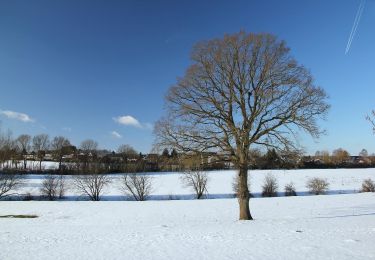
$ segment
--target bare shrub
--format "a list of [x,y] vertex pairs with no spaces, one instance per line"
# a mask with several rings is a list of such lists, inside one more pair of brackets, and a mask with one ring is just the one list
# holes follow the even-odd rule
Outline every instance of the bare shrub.
[[41,194],[46,197],[50,200],[54,200],[58,198],[60,199],[64,196],[65,190],[65,181],[64,176],[60,175],[61,176],[53,175],[46,175],[42,183],[42,186],[40,190]]
[[14,193],[11,193],[11,192],[17,189],[22,183],[22,181],[19,175],[8,173],[0,173],[0,199],[11,195]]
[[291,183],[286,184],[284,188],[284,192],[285,196],[297,196],[295,187],[293,182],[289,182]]
[[277,195],[278,183],[276,177],[271,174],[267,174],[267,175],[264,180],[264,182],[262,186],[262,196],[265,197],[276,197]]
[[318,195],[326,193],[329,187],[329,183],[324,179],[316,177],[312,178],[310,178],[307,182],[306,187],[308,188],[309,192],[313,194]]
[[208,193],[207,187],[209,179],[207,173],[203,171],[198,170],[192,171],[194,170],[185,170],[182,174],[180,178],[185,187],[191,188],[195,193],[196,194],[196,198],[199,199],[203,198],[203,195]]
[[102,194],[104,188],[111,183],[108,175],[93,173],[95,174],[80,175],[74,176],[74,185],[77,191],[84,195],[86,195],[93,201],[99,201]]
[[364,192],[375,192],[375,182],[370,178],[366,179],[365,179],[362,184],[362,188],[361,191]]
[[152,191],[152,180],[153,178],[149,175],[137,173],[132,173],[130,174],[126,174],[122,176],[121,190],[123,191],[125,195],[131,196],[137,201],[144,201],[148,198]]

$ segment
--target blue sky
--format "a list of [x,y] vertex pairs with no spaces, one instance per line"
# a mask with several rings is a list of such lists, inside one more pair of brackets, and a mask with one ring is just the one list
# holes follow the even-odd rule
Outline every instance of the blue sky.
[[[375,0],[367,0],[361,19],[349,51],[345,56],[345,50],[360,0],[332,1],[276,1],[99,1],[32,1],[2,0],[0,4],[0,104],[2,128],[13,130],[13,135],[47,133],[51,136],[64,135],[77,145],[84,139],[89,138],[97,140],[102,148],[116,149],[121,143],[130,144],[140,151],[149,152],[153,144],[152,125],[163,113],[163,99],[167,90],[190,64],[189,55],[192,47],[196,42],[244,30],[248,32],[269,32],[286,41],[296,59],[310,69],[317,83],[327,90],[332,106],[327,121],[320,123],[328,132],[317,143],[304,135],[300,140],[308,153],[326,149],[331,151],[341,146],[356,155],[363,148],[375,153],[375,138],[365,117],[375,106]],[[23,118],[9,111],[25,114]]]

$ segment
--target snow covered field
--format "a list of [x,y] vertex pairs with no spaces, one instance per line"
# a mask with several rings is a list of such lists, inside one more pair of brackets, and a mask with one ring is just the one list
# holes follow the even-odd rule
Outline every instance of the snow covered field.
[[266,198],[256,198],[251,200],[251,208],[255,221],[237,221],[237,199],[161,201],[132,202],[134,201],[76,202],[21,202],[1,201],[0,206],[0,214],[36,214],[40,218],[30,219],[0,219],[0,259],[314,259],[375,259],[375,194],[369,193],[339,195]]
[[[125,201],[118,189],[118,175],[111,175],[113,182],[102,199],[111,201],[92,202],[88,201],[73,201],[79,198],[73,188],[68,191],[68,201],[0,201],[0,215],[20,215],[27,214],[39,216],[33,219],[17,218],[0,218],[0,259],[289,259],[375,259],[375,193],[358,193],[363,179],[371,177],[375,181],[375,169],[341,169],[335,170],[251,171],[252,192],[257,196],[249,201],[254,221],[238,221],[238,209],[237,200],[232,197],[232,182],[235,171],[217,171],[209,173],[210,181],[208,189],[211,198],[217,198],[208,200],[193,200],[192,192],[181,184],[178,173],[154,173],[154,190],[152,200],[143,202]],[[293,180],[299,195],[307,195],[305,185],[307,179],[313,177],[322,177],[327,179],[330,184],[330,195],[265,198],[258,198],[264,177],[269,171],[278,179],[280,193],[285,184]],[[37,175],[30,175],[27,180],[26,184],[19,192],[30,192],[37,196],[43,176]],[[171,195],[180,200],[166,200]]]
[[[367,178],[371,178],[375,181],[375,169],[330,169],[308,170],[258,170],[250,171],[251,192],[255,197],[259,197],[261,193],[263,181],[265,176],[270,173],[278,179],[280,195],[283,195],[284,185],[292,181],[296,188],[298,195],[308,195],[306,187],[306,182],[309,178],[316,177],[326,178],[330,185],[329,190],[329,194],[355,193],[360,190],[362,181]],[[172,173],[150,173],[153,177],[153,191],[150,199],[154,200],[167,199],[194,199],[194,196],[189,188],[184,187],[180,179],[180,173],[170,172]],[[209,198],[233,198],[233,193],[232,184],[236,171],[213,171],[208,172],[209,178],[208,188]],[[125,199],[120,190],[120,175],[111,175],[112,183],[105,189],[104,193],[103,200],[123,200]],[[18,191],[21,194],[29,193],[34,196],[38,196],[40,187],[43,180],[43,175],[29,175],[23,188]],[[73,200],[82,199],[73,187],[72,177],[67,175],[67,183],[70,188],[67,192],[67,200]]]

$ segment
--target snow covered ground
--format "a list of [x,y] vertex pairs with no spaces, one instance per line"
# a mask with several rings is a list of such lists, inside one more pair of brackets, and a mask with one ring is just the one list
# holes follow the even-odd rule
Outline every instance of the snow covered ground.
[[[375,169],[371,168],[369,169],[335,169],[301,170],[258,170],[250,171],[251,192],[256,197],[260,197],[263,182],[266,175],[270,173],[277,178],[279,185],[279,195],[283,195],[284,187],[288,182],[293,182],[296,188],[298,195],[308,195],[306,187],[306,182],[309,178],[318,177],[326,179],[330,183],[329,194],[356,193],[360,190],[362,181],[367,178],[371,178],[375,181]],[[194,195],[192,194],[192,190],[186,187],[182,184],[180,179],[181,173],[171,172],[169,173],[149,173],[153,178],[153,191],[150,199],[154,200],[169,199],[194,199]],[[237,171],[212,171],[208,173],[209,179],[208,188],[209,198],[233,198],[233,193],[232,182]],[[111,175],[112,183],[105,189],[104,193],[103,200],[123,200],[125,199],[120,190],[120,175]],[[29,193],[34,196],[38,196],[40,187],[43,180],[44,175],[28,175],[24,187],[18,191],[21,194]],[[74,188],[71,176],[67,176],[67,183],[70,188],[67,192],[66,200],[73,200],[82,199]]]
[[[255,221],[238,221],[238,209],[237,200],[233,198],[232,183],[236,171],[217,171],[209,172],[210,183],[208,189],[210,198],[216,198],[207,200],[193,200],[192,192],[181,184],[179,173],[153,173],[154,183],[154,190],[150,201],[141,202],[125,201],[118,188],[120,175],[111,175],[112,183],[106,190],[102,202],[77,201],[79,195],[72,187],[68,192],[66,201],[0,201],[0,215],[14,215],[33,214],[40,217],[31,219],[19,218],[0,218],[0,259],[289,259],[375,259],[375,193],[358,193],[363,179],[370,178],[375,179],[375,169],[340,169],[332,170],[251,171],[251,189],[255,197],[249,203]],[[308,178],[315,177],[325,178],[330,184],[329,195],[267,198],[259,198],[264,177],[271,172],[278,180],[280,193],[286,183],[293,181],[299,195],[307,195],[305,185]],[[30,192],[37,197],[43,179],[43,175],[28,175],[24,186],[17,192],[21,193]],[[163,200],[171,197],[178,200]],[[71,176],[67,181],[72,185]]]
[[111,201],[95,202],[81,201],[47,202],[33,201],[29,202],[11,201],[0,201],[0,215],[15,214],[36,214],[40,218],[30,219],[0,218],[0,259],[314,259],[375,259],[375,194],[371,193],[337,195],[266,198],[256,198],[251,200],[251,208],[255,221],[237,221],[237,199],[153,201],[140,202],[128,201]]

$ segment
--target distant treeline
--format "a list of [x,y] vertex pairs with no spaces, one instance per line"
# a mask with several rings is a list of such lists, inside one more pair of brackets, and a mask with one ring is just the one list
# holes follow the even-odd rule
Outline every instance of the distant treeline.
[[[2,171],[14,171],[18,173],[43,172],[65,174],[104,173],[173,171],[181,171],[187,169],[196,169],[211,170],[232,169],[231,156],[226,154],[212,152],[190,153],[179,153],[174,148],[165,149],[160,153],[141,154],[132,147],[126,144],[120,145],[116,152],[98,148],[98,143],[90,139],[84,140],[78,147],[71,144],[69,140],[61,135],[51,139],[45,133],[33,137],[29,135],[21,135],[14,139],[10,133],[0,133],[0,167]],[[277,169],[320,168],[344,168],[375,167],[375,155],[369,155],[365,148],[356,156],[352,156],[343,149],[339,148],[331,153],[327,151],[319,151],[313,156],[304,156],[300,151],[279,151],[272,149],[265,152],[255,149],[250,151],[249,155],[250,159],[249,169]],[[54,162],[55,167],[46,167],[47,162]]]

